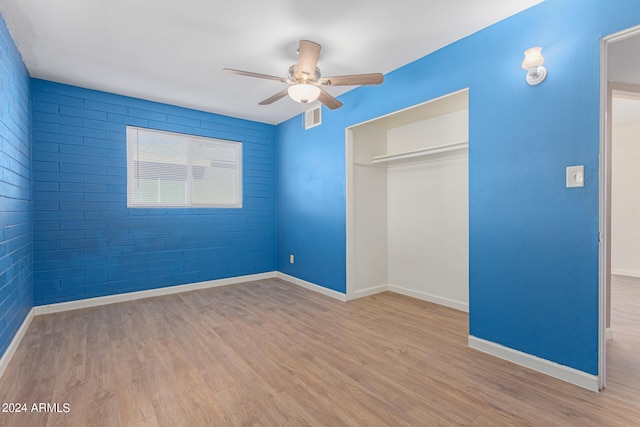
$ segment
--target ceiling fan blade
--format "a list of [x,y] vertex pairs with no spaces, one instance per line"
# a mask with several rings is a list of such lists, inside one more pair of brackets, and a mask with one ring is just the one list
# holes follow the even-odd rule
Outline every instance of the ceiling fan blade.
[[317,63],[320,53],[321,47],[319,44],[306,40],[300,40],[298,52],[299,56],[298,67],[299,71],[308,76],[313,76]]
[[224,68],[223,71],[232,74],[240,75],[250,77],[254,77],[264,79],[280,81],[286,83],[293,83],[287,78],[268,75],[264,74],[245,71],[227,68]]
[[318,98],[319,101],[330,109],[334,110],[339,108],[344,105],[338,100],[323,89],[321,88],[320,94]]
[[259,103],[259,105],[268,105],[273,103],[287,96],[288,94],[288,88],[287,88],[264,100]]
[[385,77],[380,73],[370,73],[368,74],[346,75],[340,76],[326,77],[319,79],[319,84],[325,86],[337,86],[360,85],[377,85],[383,83]]

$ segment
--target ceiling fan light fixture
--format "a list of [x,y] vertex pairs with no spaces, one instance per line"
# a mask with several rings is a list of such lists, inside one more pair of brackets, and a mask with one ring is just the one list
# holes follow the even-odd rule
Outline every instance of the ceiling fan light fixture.
[[295,101],[303,104],[312,102],[318,99],[321,91],[320,88],[314,85],[303,83],[293,85],[288,88],[288,93],[291,98]]
[[289,95],[291,99],[299,103],[306,104],[318,100],[326,107],[332,110],[342,107],[342,102],[320,87],[327,86],[353,86],[382,84],[384,76],[380,73],[357,74],[336,76],[321,78],[321,74],[317,64],[321,49],[320,44],[307,40],[300,40],[298,52],[299,56],[298,62],[289,67],[288,76],[284,78],[270,75],[234,69],[225,68],[224,71],[233,74],[270,80],[274,80],[291,85],[259,103],[259,105],[269,105]]

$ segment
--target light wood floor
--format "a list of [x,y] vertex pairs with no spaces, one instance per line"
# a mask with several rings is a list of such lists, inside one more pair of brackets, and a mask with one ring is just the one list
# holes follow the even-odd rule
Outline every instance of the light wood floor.
[[620,276],[612,276],[612,313],[611,326],[613,330],[613,339],[607,341],[607,391],[613,392],[620,398],[633,403],[638,403],[640,399],[640,278],[635,278]]
[[0,382],[0,402],[54,402],[71,404],[70,413],[0,414],[0,425],[21,426],[197,426],[206,425],[421,426],[444,425],[497,426],[529,425],[636,426],[640,417],[640,396],[630,400],[627,391],[620,393],[613,386],[602,393],[593,393],[467,348],[467,314],[389,292],[344,303],[274,279],[36,317]]

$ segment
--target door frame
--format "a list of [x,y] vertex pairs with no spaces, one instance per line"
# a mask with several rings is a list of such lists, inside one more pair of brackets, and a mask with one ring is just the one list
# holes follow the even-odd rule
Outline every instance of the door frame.
[[598,343],[598,385],[600,390],[606,386],[606,342],[610,324],[611,278],[611,168],[612,128],[611,119],[613,91],[627,91],[633,85],[625,85],[609,82],[608,77],[608,47],[613,43],[640,35],[640,25],[601,38],[600,47],[600,141],[599,164],[599,263],[599,320]]

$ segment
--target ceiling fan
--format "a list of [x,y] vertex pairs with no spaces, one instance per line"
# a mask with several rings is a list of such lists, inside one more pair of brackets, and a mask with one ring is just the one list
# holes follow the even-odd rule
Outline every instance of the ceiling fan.
[[298,52],[299,58],[298,63],[290,66],[287,77],[280,77],[228,68],[224,68],[223,71],[234,74],[271,80],[276,80],[290,85],[289,87],[260,102],[259,105],[269,105],[289,95],[295,101],[303,104],[315,101],[317,99],[330,109],[340,108],[343,104],[323,89],[322,86],[374,85],[383,83],[384,77],[382,73],[376,73],[337,76],[329,77],[321,77],[320,70],[317,66],[321,48],[319,44],[306,40],[300,40]]

